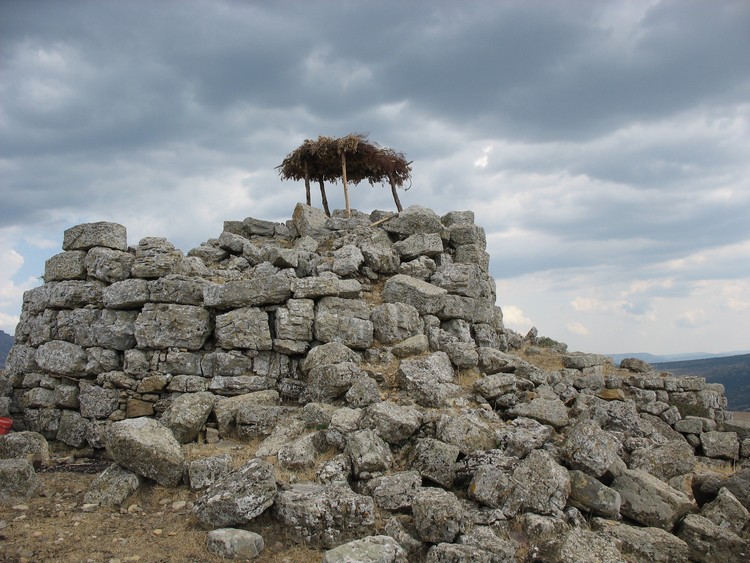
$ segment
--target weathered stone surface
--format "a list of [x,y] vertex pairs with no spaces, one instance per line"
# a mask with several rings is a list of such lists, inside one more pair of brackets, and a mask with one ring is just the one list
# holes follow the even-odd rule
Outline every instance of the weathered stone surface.
[[0,459],[0,506],[25,501],[33,496],[41,489],[42,485],[34,470],[32,462],[27,459]]
[[80,448],[85,444],[89,429],[90,421],[82,416],[78,411],[64,409],[61,413],[58,430],[55,439],[75,448]]
[[455,475],[455,463],[460,453],[459,447],[430,438],[422,438],[417,440],[413,448],[410,460],[410,467],[418,472],[425,478],[446,488],[451,488]]
[[87,356],[82,347],[65,341],[54,340],[41,345],[37,350],[35,359],[38,366],[44,370],[57,374],[73,377],[84,377],[87,360]]
[[454,373],[450,359],[445,352],[436,352],[423,358],[402,360],[400,364],[397,376],[400,383],[411,397],[421,405],[429,407],[437,407],[442,406],[448,397],[459,392],[460,388],[453,383]]
[[534,419],[544,424],[548,424],[558,429],[562,428],[569,423],[568,410],[564,403],[557,398],[549,399],[539,397],[527,403],[518,404],[510,409],[509,413],[514,416],[525,417]]
[[258,557],[263,550],[265,546],[262,536],[254,532],[246,530],[231,528],[220,528],[209,532],[207,539],[207,550],[222,558],[250,560]]
[[383,300],[387,303],[405,303],[414,307],[421,314],[435,314],[443,308],[447,290],[421,280],[403,274],[399,274],[388,279],[385,284],[382,294]]
[[509,539],[505,539],[497,535],[490,526],[476,525],[467,532],[460,535],[458,539],[459,544],[478,548],[491,554],[491,563],[515,562],[516,558],[516,548],[513,542]]
[[141,477],[137,474],[126,469],[115,463],[112,464],[94,479],[84,495],[83,502],[89,504],[97,504],[101,506],[117,507],[122,505],[132,494],[138,490],[142,483]]
[[596,479],[581,471],[575,470],[571,470],[569,473],[571,488],[568,502],[573,506],[582,510],[610,518],[616,518],[619,514],[621,503],[621,499],[618,492],[606,486]]
[[[214,404],[214,411],[218,424],[219,432],[222,436],[226,436],[232,433],[235,429],[239,415],[244,419],[251,418],[251,413],[260,407],[274,407],[278,406],[280,399],[279,393],[274,390],[262,390],[233,397],[220,399]],[[260,417],[268,418],[268,408],[264,408]]]
[[739,535],[740,534],[750,518],[750,513],[730,491],[726,488],[722,487],[714,500],[706,504],[701,508],[700,515],[708,519],[721,528],[727,529]]
[[285,468],[296,469],[303,469],[312,467],[315,463],[315,456],[327,446],[324,436],[320,433],[312,433],[301,437],[280,447],[277,452],[277,457],[281,466]]
[[394,218],[388,221],[383,224],[383,229],[391,233],[408,236],[413,234],[426,233],[441,233],[443,229],[439,216],[429,209],[415,205],[406,208]]
[[128,250],[126,228],[120,224],[108,222],[96,222],[77,225],[65,230],[63,237],[63,250],[87,250],[94,247],[104,247],[124,251]]
[[161,423],[171,430],[178,442],[184,444],[194,441],[204,426],[207,419],[213,408],[216,398],[212,393],[206,392],[199,393],[188,393],[175,398],[162,416]]
[[85,418],[104,419],[110,416],[119,407],[119,391],[116,389],[107,389],[94,385],[88,384],[81,387],[79,395],[80,412]]
[[437,233],[418,233],[408,236],[406,239],[396,242],[393,247],[404,261],[411,260],[420,256],[438,256],[444,251],[441,236]]
[[353,408],[364,408],[371,404],[376,403],[381,401],[379,385],[374,378],[367,376],[363,376],[354,380],[345,395],[346,404]]
[[611,433],[604,431],[594,421],[582,420],[568,428],[566,436],[561,448],[561,456],[575,469],[579,469],[597,478],[609,473],[618,474],[627,467],[619,456],[622,446],[618,439]]
[[150,295],[147,280],[134,278],[117,282],[103,289],[103,303],[107,308],[120,309],[128,309],[139,308],[150,299]]
[[344,299],[336,297],[324,297],[319,302],[316,309],[314,325],[314,331],[316,339],[323,342],[339,342],[351,348],[358,349],[367,349],[373,342],[373,324],[369,319],[370,315],[369,308],[363,301]]
[[566,503],[570,490],[570,480],[567,470],[555,462],[553,458],[546,452],[542,450],[534,450],[526,458],[513,472],[512,480],[514,485],[506,500],[503,510],[507,515],[515,515],[521,512],[532,512],[540,514],[560,515]]
[[298,341],[309,341],[313,340],[314,301],[310,299],[289,299],[284,306],[277,309],[275,315],[275,322],[276,338],[280,339]]
[[188,463],[188,476],[191,489],[202,489],[211,485],[219,479],[230,472],[231,468],[232,458],[228,453],[194,460]]
[[410,356],[415,356],[423,354],[429,351],[429,341],[427,335],[420,334],[408,338],[394,345],[391,350],[393,355],[398,358],[406,358]]
[[135,323],[135,336],[139,347],[149,349],[176,347],[191,350],[198,350],[203,346],[210,332],[210,319],[209,312],[201,307],[175,304],[154,304],[148,303],[144,306]]
[[576,352],[563,355],[563,364],[566,368],[582,370],[586,368],[603,365],[612,361],[607,356],[585,353]]
[[101,314],[98,320],[92,325],[93,339],[95,345],[104,348],[121,351],[133,348],[136,344],[135,331],[135,324],[138,317],[138,311],[123,311],[104,309]]
[[138,474],[156,481],[163,486],[176,486],[182,480],[184,465],[184,457],[178,443],[170,430],[156,420],[145,418],[136,418],[113,423],[108,429],[106,439],[106,449],[114,461],[123,467]]
[[297,484],[279,492],[273,507],[273,513],[278,520],[292,536],[312,544],[330,548],[349,540],[365,536],[373,532],[375,521],[375,507],[371,497],[356,494],[343,481],[326,485],[310,484]]
[[99,247],[90,249],[85,258],[85,265],[88,276],[110,283],[124,280],[130,277],[133,264],[135,260],[134,255],[127,252],[106,248]]
[[136,249],[135,260],[132,267],[131,275],[136,278],[152,279],[161,277],[176,272],[184,259],[184,255],[169,242],[165,238],[155,237],[147,237],[140,240]]
[[692,472],[698,461],[694,456],[694,449],[686,441],[674,441],[648,448],[640,448],[633,451],[629,461],[629,468],[634,469],[641,469],[657,477],[665,482],[674,477]]
[[284,303],[291,295],[291,287],[292,279],[285,272],[271,275],[258,276],[248,279],[230,281],[224,284],[209,284],[204,287],[204,304],[208,307],[215,307],[219,309],[225,309],[276,304]]
[[463,455],[467,455],[475,451],[491,449],[496,446],[495,432],[485,420],[476,414],[469,413],[458,416],[442,415],[439,419],[436,426],[436,437],[443,442],[457,446]]
[[292,217],[293,224],[300,236],[309,236],[317,240],[324,239],[332,233],[326,227],[326,223],[328,218],[322,210],[298,203],[294,210]]
[[215,330],[217,345],[228,350],[235,349],[272,350],[272,341],[269,323],[268,313],[256,307],[244,307],[217,316]]
[[564,533],[562,537],[548,544],[546,549],[541,559],[563,563],[624,563],[625,561],[618,549],[609,538],[603,537],[596,533],[580,528],[574,528]]
[[182,275],[171,274],[161,278],[147,282],[149,291],[149,298],[150,302],[172,303],[191,305],[203,305],[203,289],[207,283],[203,279],[184,276]]
[[505,374],[497,373],[483,377],[477,381],[474,385],[475,390],[487,400],[492,400],[509,393],[514,393],[516,389],[516,377],[512,374]]
[[452,294],[473,298],[478,298],[482,294],[483,284],[483,274],[479,266],[472,264],[448,264],[438,268],[432,276],[430,282],[435,285],[445,289]]
[[378,435],[374,430],[366,429],[351,433],[346,438],[345,453],[350,457],[354,474],[360,478],[368,477],[388,471],[393,462],[393,456],[388,446]]
[[365,261],[365,265],[374,271],[383,274],[392,274],[397,272],[400,264],[399,256],[390,244],[382,244],[366,243],[361,246],[361,250]]
[[60,253],[53,256],[45,262],[44,279],[46,283],[55,281],[70,280],[85,280],[87,275],[85,263],[86,252],[82,250],[75,250]]
[[620,542],[620,551],[625,557],[627,561],[647,561],[657,563],[682,563],[688,559],[688,546],[684,541],[669,533],[659,528],[651,527],[637,527],[595,517],[592,521],[592,528],[604,535]]
[[517,458],[523,458],[532,451],[540,448],[553,437],[555,433],[553,428],[542,424],[535,420],[523,417],[519,417],[502,427],[497,432],[497,439],[498,447],[502,449],[507,456],[513,456]]
[[458,563],[468,561],[478,563],[490,563],[493,561],[492,554],[486,551],[474,546],[445,543],[440,543],[431,547],[428,552],[424,563]]
[[383,510],[395,511],[405,510],[410,508],[414,497],[421,488],[422,480],[421,475],[415,471],[405,471],[375,478],[366,482],[364,492],[373,498],[376,505]]
[[415,496],[412,503],[412,511],[414,518],[414,524],[420,538],[424,541],[432,543],[453,542],[456,537],[463,529],[463,509],[457,497],[451,492],[436,488],[423,488]]
[[374,428],[382,439],[391,444],[401,444],[417,431],[421,424],[421,414],[415,407],[402,406],[386,401],[371,404],[365,409],[362,420],[362,426]]
[[311,277],[292,279],[291,288],[295,299],[301,299],[305,298],[314,299],[329,296],[354,299],[360,296],[362,289],[361,283],[354,279],[348,279],[342,280],[332,273],[324,273],[317,277]]
[[688,514],[683,520],[677,533],[678,537],[686,542],[689,548],[689,555],[691,560],[706,563],[725,563],[731,561],[747,561],[750,556],[747,543],[732,532],[717,525],[708,519],[696,514]]
[[360,249],[353,245],[345,245],[333,252],[334,261],[333,262],[332,271],[336,274],[343,277],[349,276],[357,273],[364,261],[364,257]]
[[510,471],[504,471],[502,468],[493,466],[489,465],[481,465],[475,470],[467,491],[470,498],[483,505],[493,508],[501,508],[506,498],[512,487]]
[[710,432],[705,432],[700,435],[701,446],[706,457],[724,459],[737,460],[739,456],[739,442],[737,438],[737,434],[733,432],[724,432],[712,431]]
[[308,385],[306,393],[308,398],[313,401],[318,402],[335,399],[345,394],[349,389],[352,383],[366,374],[353,362],[343,362],[343,363],[323,365],[310,370],[307,377],[307,383]]
[[384,344],[388,345],[396,343],[422,333],[423,323],[416,308],[404,303],[385,303],[372,310],[371,318],[375,339]]
[[36,432],[28,431],[19,431],[0,436],[0,459],[26,459],[38,465],[47,465],[50,461],[50,456],[48,443],[44,436]]
[[325,553],[323,559],[323,563],[408,563],[405,550],[391,537],[382,535],[380,536],[370,536],[343,544]]
[[253,458],[238,470],[222,476],[206,489],[203,495],[195,501],[193,512],[204,525],[216,528],[246,524],[261,514],[274,503],[277,493],[277,489],[273,466],[267,462]]
[[669,486],[657,478],[641,470],[626,469],[615,477],[610,487],[619,492],[622,500],[621,513],[629,518],[644,525],[658,527],[670,532],[676,524],[686,514],[696,509],[695,505],[687,496]]

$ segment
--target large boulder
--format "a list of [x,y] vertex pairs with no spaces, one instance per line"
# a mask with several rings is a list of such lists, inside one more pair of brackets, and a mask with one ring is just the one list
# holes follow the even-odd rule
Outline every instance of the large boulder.
[[26,501],[38,492],[43,485],[36,475],[32,462],[27,459],[0,459],[0,505],[9,505],[18,502]]
[[447,290],[419,279],[403,274],[399,274],[388,279],[383,287],[382,298],[387,303],[404,303],[412,306],[421,314],[435,314],[443,308]]
[[323,558],[323,563],[351,563],[355,562],[366,563],[407,563],[406,551],[391,537],[383,535],[379,536],[370,536],[343,544],[326,552]]
[[277,490],[274,469],[270,463],[257,459],[252,459],[238,470],[224,475],[219,478],[205,490],[203,495],[196,500],[192,510],[195,515],[205,526],[216,528],[244,525],[260,515],[273,504],[277,494]]
[[183,394],[175,398],[162,416],[161,423],[171,430],[179,443],[184,444],[194,441],[204,426],[207,419],[213,408],[216,398],[211,392],[200,392]]
[[142,485],[142,478],[138,475],[115,463],[112,464],[95,478],[84,495],[84,503],[91,504],[97,504],[102,506],[119,507]]
[[104,247],[122,251],[128,251],[126,228],[122,225],[116,223],[106,222],[96,222],[77,225],[65,230],[63,237],[63,250],[69,251],[76,250],[88,250],[94,247]]
[[425,542],[436,543],[447,542],[451,544],[464,527],[463,509],[457,497],[451,492],[436,488],[424,488],[415,495],[412,504],[412,510],[415,526],[420,538]]
[[439,351],[422,358],[408,359],[401,361],[397,376],[400,384],[415,401],[422,406],[433,407],[443,406],[447,398],[458,393],[461,389],[453,382],[454,372],[450,359],[446,353]]
[[625,556],[627,561],[647,561],[655,563],[681,563],[688,560],[688,546],[684,541],[660,528],[650,527],[638,527],[600,518],[593,518],[592,523],[592,528],[619,543],[621,552]]
[[156,304],[148,303],[144,306],[135,323],[135,337],[139,348],[154,349],[177,347],[192,350],[198,350],[203,346],[210,332],[210,316],[207,310],[198,306],[174,304]]
[[50,461],[50,455],[48,443],[44,436],[36,432],[29,431],[11,432],[6,435],[0,435],[0,459],[26,459],[37,465],[47,465]]
[[163,486],[176,486],[181,482],[184,469],[184,457],[179,444],[170,430],[158,421],[149,418],[141,417],[113,423],[109,427],[106,437],[106,449],[112,459],[121,466],[140,475],[156,481]]
[[521,512],[533,512],[538,514],[561,515],[567,501],[571,486],[568,471],[560,465],[544,450],[534,450],[526,458],[514,471],[512,476],[513,488],[506,500],[503,510],[507,515],[515,515]]

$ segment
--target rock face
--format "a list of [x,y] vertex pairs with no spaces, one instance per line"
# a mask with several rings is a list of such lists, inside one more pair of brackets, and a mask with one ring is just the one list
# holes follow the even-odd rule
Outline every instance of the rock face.
[[[262,537],[229,527],[280,526],[290,538],[327,549],[326,561],[513,561],[517,555],[540,561],[737,561],[746,559],[750,500],[750,429],[730,420],[722,388],[693,377],[678,378],[654,372],[649,365],[630,360],[618,371],[605,356],[568,351],[560,342],[549,348],[534,330],[524,337],[504,327],[483,233],[470,211],[437,214],[416,205],[397,215],[382,212],[327,215],[308,206],[298,205],[291,221],[279,224],[252,218],[224,223],[224,232],[185,254],[163,239],[148,236],[129,248],[124,227],[109,223],[81,225],[65,232],[63,251],[46,262],[44,285],[27,292],[5,373],[0,371],[0,415],[13,417],[16,432],[0,438],[0,497],[24,499],[38,490],[34,467],[49,462],[48,439],[77,448],[106,448],[115,463],[94,481],[84,497],[87,503],[118,507],[147,479],[170,487],[189,482],[197,520],[212,531],[208,545],[219,557],[254,558],[263,547]],[[248,442],[206,457],[194,457],[194,441],[226,444],[225,439]],[[564,367],[551,369],[534,359],[552,350]]]

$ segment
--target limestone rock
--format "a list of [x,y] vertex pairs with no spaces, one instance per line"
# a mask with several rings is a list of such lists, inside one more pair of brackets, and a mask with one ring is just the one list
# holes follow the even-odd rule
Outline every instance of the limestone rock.
[[273,513],[278,520],[292,536],[315,545],[331,548],[347,541],[365,536],[372,532],[375,524],[375,508],[372,498],[354,493],[346,483],[337,482],[326,485],[310,484],[297,484],[279,492],[273,507]]
[[60,253],[53,256],[45,262],[44,279],[46,283],[65,280],[85,280],[87,275],[85,263],[86,252],[82,250],[75,250]]
[[701,508],[700,515],[710,520],[715,524],[722,528],[727,529],[738,535],[740,534],[750,518],[750,513],[727,488],[722,487],[714,500],[706,504]]
[[53,340],[38,347],[36,354],[36,363],[43,369],[52,373],[74,377],[84,377],[87,360],[86,352],[78,345],[63,341],[57,340]]
[[641,470],[627,469],[615,477],[611,485],[613,489],[619,492],[622,500],[621,509],[622,514],[644,525],[658,527],[670,532],[679,520],[686,514],[695,510],[695,505],[687,496],[669,486],[657,478]]
[[138,474],[156,481],[163,486],[177,486],[182,479],[184,466],[184,457],[178,443],[170,430],[156,420],[141,417],[113,423],[108,429],[106,439],[106,449],[114,461],[123,467]]
[[685,541],[689,548],[689,555],[692,560],[704,563],[724,563],[730,561],[747,561],[750,556],[747,543],[732,532],[717,525],[708,519],[696,514],[688,514],[683,520],[677,533],[678,537]]
[[421,539],[426,542],[435,543],[447,542],[451,544],[463,528],[463,510],[458,499],[453,493],[437,488],[424,488],[415,495],[412,504],[412,511],[414,518],[414,524]]
[[556,398],[552,399],[540,398],[532,399],[529,403],[520,403],[508,410],[510,415],[531,418],[536,420],[543,424],[548,424],[557,429],[564,427],[569,423],[568,410],[564,403]]
[[184,444],[194,441],[205,424],[215,402],[215,396],[208,392],[184,394],[174,399],[162,416],[161,423],[171,430],[179,443]]
[[620,551],[628,561],[647,561],[657,563],[682,563],[688,559],[688,546],[684,541],[660,528],[650,527],[637,527],[595,517],[592,521],[592,528],[604,535],[620,542]]
[[42,485],[34,470],[32,462],[27,459],[0,459],[0,506],[7,505],[28,500],[40,490]]
[[134,255],[127,252],[106,248],[99,247],[90,249],[85,258],[85,265],[88,275],[95,278],[108,283],[112,283],[124,280],[130,277],[133,264],[135,259]]
[[532,451],[540,448],[552,438],[555,433],[553,428],[530,418],[519,417],[511,421],[497,431],[497,439],[498,447],[502,449],[506,455],[521,458],[525,457]]
[[135,335],[139,348],[154,349],[175,347],[196,350],[201,348],[205,342],[210,332],[209,313],[206,309],[197,306],[174,304],[154,304],[148,303],[144,306],[135,323]]
[[739,456],[739,443],[736,432],[724,432],[712,431],[710,432],[705,432],[700,435],[701,446],[706,457],[724,459],[737,460]]
[[571,488],[569,498],[569,503],[577,508],[609,518],[617,518],[620,512],[621,498],[618,492],[606,486],[596,479],[581,471],[571,469],[569,473]]
[[207,488],[202,496],[195,501],[193,513],[206,526],[217,528],[246,524],[258,516],[273,504],[277,494],[277,489],[273,466],[267,462],[253,458],[238,470],[224,475]]
[[147,237],[140,240],[136,250],[135,260],[131,272],[132,276],[138,278],[153,279],[168,275],[177,271],[184,258],[183,254],[164,238],[156,237]]
[[422,438],[417,440],[413,448],[410,460],[410,466],[425,478],[446,488],[451,488],[455,475],[455,464],[460,452],[458,447],[430,438]]
[[515,515],[521,512],[532,512],[540,514],[560,515],[566,504],[570,490],[570,480],[567,470],[556,463],[548,453],[542,450],[534,450],[526,458],[513,472],[512,480],[514,484],[513,489],[507,497],[503,511],[509,515]]
[[622,446],[618,439],[612,434],[603,430],[593,421],[583,420],[568,428],[566,436],[561,449],[561,455],[573,468],[582,470],[595,477],[601,477],[608,473],[617,474],[626,468],[625,464],[619,456]]
[[458,392],[460,388],[453,383],[454,373],[452,365],[448,356],[445,352],[436,352],[423,358],[402,360],[400,364],[398,374],[398,379],[411,397],[421,405],[429,407],[437,407],[442,406],[447,398]]
[[390,444],[400,444],[406,441],[421,426],[421,416],[419,411],[412,407],[402,406],[385,401],[370,405],[365,409],[362,420],[362,426],[374,428],[380,437]]
[[633,451],[629,461],[629,468],[634,469],[641,469],[665,481],[677,476],[691,473],[695,467],[698,461],[694,456],[694,449],[686,441],[673,441],[649,448],[640,448]]
[[290,277],[283,272],[271,275],[261,275],[255,276],[251,279],[246,279],[230,281],[224,284],[209,284],[204,287],[204,304],[208,307],[215,307],[222,310],[245,307],[255,307],[264,305],[279,304],[283,303],[290,297],[292,292],[291,287],[292,281]]
[[244,307],[217,316],[215,333],[218,346],[228,350],[235,349],[268,350],[272,349],[272,341],[269,323],[268,313],[256,307]]
[[440,543],[431,547],[428,551],[425,561],[427,563],[457,563],[467,561],[479,563],[490,563],[493,561],[492,554],[474,546],[446,543]]
[[343,544],[326,552],[323,558],[323,563],[408,563],[405,550],[391,537],[382,535],[380,536],[369,536]]
[[375,340],[387,345],[396,343],[421,333],[423,324],[417,309],[404,303],[385,303],[372,310],[371,318]]
[[188,463],[188,476],[191,489],[202,489],[211,485],[226,474],[230,472],[232,459],[228,453],[194,460]]
[[414,205],[406,208],[394,218],[388,221],[383,224],[383,229],[390,233],[408,236],[413,234],[426,233],[441,233],[444,228],[439,217],[432,210]]
[[366,429],[349,434],[346,438],[346,444],[345,453],[350,457],[354,474],[360,478],[382,473],[388,470],[393,462],[393,456],[388,446],[378,435],[374,430]]
[[364,261],[364,257],[360,249],[353,245],[345,245],[333,252],[334,259],[332,269],[335,274],[344,277],[356,274]]
[[222,558],[250,560],[258,557],[265,547],[263,537],[254,532],[246,530],[231,528],[221,528],[208,532],[207,549],[212,553]]
[[366,482],[364,489],[367,494],[373,497],[375,504],[382,509],[392,511],[397,511],[409,509],[411,507],[414,497],[421,488],[422,480],[421,475],[415,471],[405,471],[375,478]]
[[120,506],[141,486],[142,480],[140,476],[115,463],[112,464],[94,479],[84,495],[83,503],[96,504],[102,506],[116,507]]
[[47,465],[50,461],[50,455],[48,443],[44,436],[36,432],[28,431],[19,431],[0,436],[0,459],[26,459],[37,465]]
[[127,251],[127,239],[126,228],[120,224],[107,222],[94,222],[75,226],[68,229],[64,232],[63,245],[63,250],[87,250],[94,247],[104,247],[122,251]]
[[447,290],[410,276],[399,274],[388,279],[385,284],[382,294],[383,300],[387,303],[404,303],[412,306],[421,314],[435,314],[443,307]]

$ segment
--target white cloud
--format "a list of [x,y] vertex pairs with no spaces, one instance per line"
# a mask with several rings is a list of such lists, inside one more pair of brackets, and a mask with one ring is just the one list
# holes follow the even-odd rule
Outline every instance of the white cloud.
[[705,312],[701,309],[697,309],[695,310],[685,311],[674,320],[674,325],[678,327],[692,329],[699,327],[705,324],[706,316]]
[[533,326],[533,321],[525,316],[524,312],[519,307],[512,305],[506,305],[502,307],[503,315],[503,321],[505,326],[514,330],[525,333]]
[[14,277],[24,264],[24,258],[12,248],[9,248],[7,234],[0,234],[0,263],[2,267],[0,271],[0,329],[12,335],[19,318],[23,293],[39,283],[37,279],[30,278],[19,283],[14,281]]
[[582,324],[578,322],[568,322],[565,326],[568,332],[575,335],[586,336],[590,334],[590,331]]

